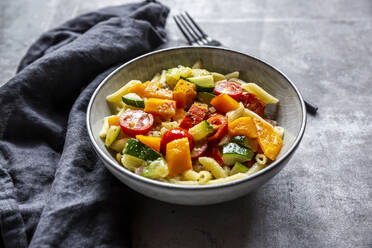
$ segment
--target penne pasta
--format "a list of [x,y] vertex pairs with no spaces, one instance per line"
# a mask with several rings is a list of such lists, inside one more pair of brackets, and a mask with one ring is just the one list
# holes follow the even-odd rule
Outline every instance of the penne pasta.
[[202,67],[202,62],[203,61],[199,60],[197,61],[193,64],[192,69],[201,69]]
[[263,154],[257,154],[255,158],[257,163],[260,165],[265,165],[267,162],[267,157]]
[[228,174],[226,172],[213,158],[205,157],[201,157],[200,156],[199,161],[208,171],[210,171],[215,178],[222,178],[227,177]]
[[222,74],[215,72],[210,73],[212,74],[214,82],[217,82],[226,80],[225,76]]
[[274,126],[274,130],[278,135],[282,140],[284,136],[284,128],[280,126]]
[[160,81],[161,74],[160,73],[156,73],[151,80],[152,82],[156,82]]
[[132,80],[130,81],[118,90],[106,97],[106,100],[109,102],[114,103],[120,106],[122,102],[122,96],[126,95],[134,85],[141,84],[141,81],[137,80]]
[[204,171],[200,171],[199,174],[199,178],[198,180],[199,184],[203,185],[204,184],[205,184],[212,179],[212,174],[208,171],[202,170]]
[[198,181],[198,180],[200,176],[200,174],[192,169],[188,170],[184,172],[183,171],[183,176],[185,180],[190,181]]
[[262,88],[256,84],[254,83],[248,83],[243,85],[242,84],[242,88],[248,92],[254,94],[261,100],[266,104],[279,102],[279,100],[267,92]]
[[247,175],[244,173],[238,173],[236,174],[235,174],[231,176],[229,176],[225,178],[221,178],[208,181],[207,184],[219,184],[228,182],[243,178]]
[[263,164],[255,163],[246,173],[247,175],[251,175],[259,171],[265,167],[266,165],[267,164]]
[[225,77],[228,81],[230,78],[239,78],[239,71],[235,71],[233,72],[232,72],[228,74],[225,75]]

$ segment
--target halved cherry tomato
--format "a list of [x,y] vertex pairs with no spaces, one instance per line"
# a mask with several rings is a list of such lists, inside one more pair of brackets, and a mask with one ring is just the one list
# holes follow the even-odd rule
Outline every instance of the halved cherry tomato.
[[205,156],[213,158],[216,162],[222,166],[224,162],[223,161],[220,151],[219,151],[217,146],[210,146],[212,147],[208,147],[207,151]]
[[174,140],[184,138],[188,138],[190,149],[191,150],[193,149],[194,145],[193,137],[189,134],[187,130],[180,128],[173,128],[171,129],[170,129],[163,134],[161,142],[161,151],[165,153],[167,143],[168,143]]
[[206,143],[202,143],[197,145],[196,145],[191,152],[191,158],[193,159],[197,159],[205,154],[207,150],[208,146],[208,144]]
[[211,142],[217,142],[228,133],[228,122],[226,117],[220,114],[214,114],[214,115],[210,117],[207,121],[209,123],[213,126],[214,130],[215,130],[213,135],[209,137],[208,136],[208,141]]
[[129,110],[124,113],[120,116],[119,123],[121,128],[124,133],[132,137],[134,137],[137,135],[145,134],[150,131],[152,127],[154,122],[154,118],[152,114],[147,113],[141,110]]
[[238,99],[239,101],[243,103],[244,107],[245,107],[254,112],[260,116],[263,117],[265,110],[265,106],[264,102],[258,99],[254,94],[246,92],[244,92]]
[[217,95],[224,94],[222,93],[226,94],[235,99],[237,99],[242,95],[243,91],[242,87],[237,83],[236,82],[222,81],[216,84],[214,89],[214,93]]

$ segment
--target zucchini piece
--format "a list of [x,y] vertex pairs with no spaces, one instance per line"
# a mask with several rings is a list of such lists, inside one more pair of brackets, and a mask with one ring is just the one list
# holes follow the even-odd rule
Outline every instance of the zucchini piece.
[[177,83],[180,78],[186,78],[192,76],[192,72],[191,68],[187,67],[180,67],[176,68],[172,68],[167,70],[165,76],[166,82],[169,86],[173,88]]
[[130,155],[145,161],[148,163],[150,163],[161,157],[161,155],[151,148],[142,143],[136,139],[132,138],[128,140],[126,145],[123,151],[123,155],[124,154]]
[[110,147],[111,145],[117,138],[120,133],[121,128],[119,127],[121,126],[115,126],[113,125],[108,128],[105,140],[105,145],[106,147]]
[[234,136],[231,141],[238,144],[242,145],[246,147],[248,146],[249,148],[248,143],[248,138],[246,136],[240,135],[238,136]]
[[247,148],[248,148],[254,152],[258,151],[257,150],[257,146],[258,144],[256,140],[257,139],[249,139],[248,137],[244,136],[234,136],[231,141],[235,143],[239,144]]
[[213,133],[214,130],[213,127],[205,120],[201,122],[188,130],[188,132],[192,135],[194,140],[196,141],[201,140],[208,136],[209,134]]
[[147,162],[143,160],[133,156],[126,154],[124,154],[121,158],[121,162],[124,167],[132,171],[134,171],[138,168],[142,166],[146,166],[147,164]]
[[144,100],[139,96],[135,93],[128,93],[122,97],[122,101],[126,104],[132,106],[140,108],[144,108],[145,106]]
[[199,76],[186,78],[186,80],[195,84],[198,92],[213,92],[214,87],[214,83],[213,76],[211,75],[206,75],[204,76]]
[[249,169],[249,168],[242,164],[238,162],[237,161],[230,172],[230,175],[233,175],[239,173],[246,173]]
[[211,99],[215,97],[217,95],[207,92],[198,92],[196,97],[198,101],[206,104],[210,104]]
[[169,172],[167,164],[162,157],[152,162],[147,166],[144,168],[141,174],[142,176],[153,179],[158,178],[163,178],[167,176]]
[[243,162],[250,161],[253,157],[254,153],[248,148],[247,148],[235,143],[229,143],[223,146],[222,155],[224,163],[224,164],[228,165],[232,165],[236,163],[237,162]]

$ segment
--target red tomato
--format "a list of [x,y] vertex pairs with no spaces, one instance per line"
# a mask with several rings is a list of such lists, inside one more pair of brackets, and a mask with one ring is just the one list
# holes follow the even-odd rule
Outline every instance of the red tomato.
[[252,160],[248,161],[243,163],[245,166],[249,168],[253,166],[253,165],[256,161],[253,156]]
[[193,159],[197,159],[205,154],[207,150],[208,146],[208,144],[206,143],[201,143],[203,144],[196,145],[191,152],[191,158]]
[[190,108],[183,119],[180,124],[180,127],[185,129],[189,129],[202,121],[203,121],[206,116],[208,112],[208,106],[205,104],[194,103]]
[[223,160],[220,152],[217,147],[218,146],[211,146],[213,147],[208,147],[207,151],[205,156],[213,158],[214,160],[222,166],[223,164]]
[[191,150],[193,149],[194,145],[193,137],[189,134],[187,130],[180,128],[174,128],[170,129],[163,134],[161,141],[161,151],[166,152],[166,144],[174,140],[184,138],[188,138],[190,149]]
[[254,112],[260,116],[263,117],[265,110],[265,103],[260,100],[253,94],[252,93],[244,92],[238,99],[239,101],[243,103],[244,107],[245,107]]
[[223,94],[224,93],[235,99],[239,98],[242,94],[243,90],[241,86],[238,83],[226,81],[221,81],[223,82],[219,82],[215,85],[214,92],[217,95]]
[[220,114],[214,114],[214,115],[210,117],[207,121],[209,123],[214,127],[214,133],[212,136],[208,137],[208,141],[211,142],[217,142],[228,133],[228,122],[226,117]]
[[128,135],[132,137],[135,137],[135,135],[145,134],[150,131],[154,123],[154,119],[153,115],[145,112],[141,110],[129,110],[120,116],[119,121],[120,126],[123,132]]

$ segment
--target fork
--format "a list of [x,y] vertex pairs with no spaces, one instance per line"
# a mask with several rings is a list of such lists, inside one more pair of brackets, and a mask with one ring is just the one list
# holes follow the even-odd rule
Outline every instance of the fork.
[[[187,12],[172,16],[177,26],[180,30],[187,41],[189,45],[194,46],[222,46],[222,43],[208,36]],[[304,100],[307,111],[312,114],[316,114],[318,107],[306,100]]]

